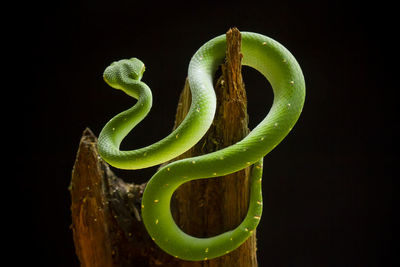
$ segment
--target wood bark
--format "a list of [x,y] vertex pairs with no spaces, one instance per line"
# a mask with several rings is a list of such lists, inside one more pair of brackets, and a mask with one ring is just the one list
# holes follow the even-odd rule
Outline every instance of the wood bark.
[[[83,134],[73,170],[70,189],[71,195],[72,230],[77,255],[82,266],[86,267],[165,266],[198,267],[202,266],[217,267],[227,266],[232,267],[253,267],[257,266],[255,233],[238,249],[224,256],[211,260],[196,262],[179,260],[163,252],[149,237],[140,218],[140,203],[145,184],[138,185],[125,182],[113,174],[108,165],[99,156],[97,150],[97,139],[90,130],[86,129]],[[243,220],[247,211],[249,196],[249,168],[224,177],[192,181],[181,186],[174,194],[171,207],[174,218],[182,230],[194,236],[201,237],[212,236],[234,228]],[[241,74],[241,41],[240,32],[234,28],[227,31],[227,51],[225,63],[221,65],[222,76],[216,80],[217,109],[214,121],[208,132],[196,146],[174,160],[209,153],[233,144],[248,134],[248,123],[246,94]],[[181,123],[190,106],[191,99],[189,86],[187,81],[180,97],[176,115],[175,128]]]

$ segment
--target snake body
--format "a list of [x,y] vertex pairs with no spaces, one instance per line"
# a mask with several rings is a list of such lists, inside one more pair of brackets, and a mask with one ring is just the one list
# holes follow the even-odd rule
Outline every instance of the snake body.
[[[262,194],[261,190],[262,160],[290,131],[300,116],[305,97],[305,86],[303,74],[293,55],[283,46],[269,37],[256,33],[242,32],[242,44],[243,64],[254,68],[267,78],[273,88],[274,98],[272,106],[264,119],[242,140],[231,146],[209,154],[175,161],[158,170],[149,181],[143,194],[141,211],[144,224],[150,236],[158,246],[168,253],[178,258],[195,261],[211,259],[228,253],[240,246],[252,233],[260,221],[262,210]],[[114,62],[104,71],[104,79],[112,87],[123,90],[127,94],[137,99],[137,103],[131,108],[112,118],[104,127],[99,136],[98,143],[99,152],[102,158],[115,167],[125,169],[137,169],[153,166],[167,161],[183,153],[197,143],[210,127],[216,108],[216,99],[213,86],[213,75],[225,58],[226,44],[225,34],[206,42],[194,55],[189,63],[188,76],[192,99],[190,109],[183,122],[167,137],[149,146],[131,151],[122,151],[118,148],[124,138],[147,114],[151,107],[152,97],[149,87],[141,81],[144,70],[144,64],[136,58]],[[218,177],[244,169],[252,164],[251,178],[250,201],[247,215],[241,224],[234,229],[210,238],[200,238],[191,236],[183,232],[175,223],[170,210],[170,203],[172,195],[179,186],[191,180]]]

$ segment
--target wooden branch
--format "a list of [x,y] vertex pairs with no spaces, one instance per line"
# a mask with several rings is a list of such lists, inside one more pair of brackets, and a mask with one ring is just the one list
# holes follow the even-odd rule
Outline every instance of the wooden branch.
[[[198,262],[183,261],[172,257],[161,250],[149,237],[140,218],[140,202],[145,184],[137,185],[125,182],[113,174],[108,165],[99,156],[97,150],[97,139],[90,130],[86,129],[83,134],[73,170],[70,189],[72,203],[71,207],[73,236],[77,255],[83,267],[174,266],[190,267],[210,266],[215,267],[230,266],[257,267],[255,233],[238,249],[226,255],[216,259]],[[172,200],[172,212],[177,223],[185,232],[200,237],[212,236],[234,228],[243,220],[247,211],[249,195],[249,169],[224,177],[194,181],[185,184],[178,189]],[[200,142],[179,158],[189,157],[208,153],[230,145],[242,139],[249,131],[247,127],[246,98],[241,74],[240,33],[237,29],[232,29],[227,32],[227,51],[226,62],[221,66],[222,76],[216,81],[217,107],[216,116],[212,126]],[[175,128],[183,120],[189,108],[191,100],[189,86],[186,81],[177,109]]]
[[159,266],[160,259],[168,255],[161,251],[148,236],[140,217],[140,202],[145,184],[138,185],[126,183],[114,175],[107,164],[100,157],[97,151],[97,139],[90,130],[86,128],[81,139],[77,156],[73,169],[70,189],[72,203],[71,207],[73,236],[77,255],[82,267],[153,266]]
[[[249,168],[236,173],[222,177],[192,181],[181,186],[176,192],[173,201],[173,215],[177,223],[185,232],[198,237],[209,237],[233,229],[239,225],[244,218],[247,212],[249,197]],[[222,75],[218,80],[215,87],[217,98],[217,108],[215,117],[212,125],[207,133],[199,143],[179,158],[185,158],[209,153],[231,145],[242,139],[249,133],[247,109],[247,100],[241,73],[241,62],[242,56],[240,52],[241,44],[240,32],[236,29],[231,29],[226,33],[227,41],[227,49],[226,62],[221,67]],[[180,262],[180,267],[199,266],[219,267],[226,266],[237,267],[241,266],[252,267],[257,266],[256,249],[256,237],[254,233],[243,245],[236,250],[224,256],[203,262]],[[187,81],[185,87],[181,95],[175,123],[175,128],[183,120],[190,107],[191,96]]]

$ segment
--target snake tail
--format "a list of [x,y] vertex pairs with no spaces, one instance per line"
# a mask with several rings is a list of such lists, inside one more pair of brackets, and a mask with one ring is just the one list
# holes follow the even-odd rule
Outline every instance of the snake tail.
[[[164,166],[151,177],[143,193],[141,212],[144,224],[150,236],[161,249],[178,258],[193,261],[207,260],[227,254],[239,247],[253,232],[259,223],[262,215],[262,182],[263,158],[279,144],[293,128],[299,117],[303,108],[305,97],[305,83],[302,71],[294,56],[283,46],[269,37],[257,33],[242,32],[242,44],[241,51],[243,55],[242,64],[253,68],[260,72],[271,84],[274,96],[273,104],[268,111],[266,107],[266,116],[245,138],[229,147],[204,155],[178,160]],[[171,134],[149,146],[133,150],[120,150],[120,144],[126,136],[148,113],[152,104],[152,95],[149,87],[141,81],[145,68],[143,63],[137,58],[122,60],[113,63],[104,71],[104,79],[111,87],[121,90],[137,100],[131,108],[118,114],[105,125],[99,136],[98,147],[101,157],[114,167],[125,169],[139,169],[161,164],[174,158],[191,148],[203,137],[212,123],[216,108],[216,99],[213,82],[214,75],[219,65],[224,61],[226,46],[225,34],[212,39],[199,48],[190,61],[188,71],[188,77],[192,98],[190,109],[184,120]],[[201,238],[188,235],[176,225],[170,210],[171,198],[175,190],[190,180],[215,178],[236,172],[252,165],[250,180],[250,200],[246,217],[236,228],[212,237]],[[261,98],[263,92],[259,92]]]

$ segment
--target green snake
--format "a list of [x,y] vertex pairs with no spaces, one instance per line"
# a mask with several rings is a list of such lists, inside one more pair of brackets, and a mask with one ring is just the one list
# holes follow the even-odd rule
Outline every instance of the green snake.
[[[184,260],[198,261],[215,258],[233,251],[243,243],[253,232],[260,220],[262,211],[262,197],[261,182],[263,157],[276,147],[291,130],[300,116],[305,98],[305,83],[301,68],[291,53],[275,40],[260,34],[242,31],[242,44],[241,51],[243,55],[242,63],[259,71],[270,83],[273,89],[274,97],[273,104],[265,118],[242,140],[233,145],[218,151],[204,155],[180,160],[168,164],[158,170],[148,182],[143,194],[141,212],[144,224],[150,236],[159,247],[171,255]],[[190,62],[188,70],[188,77],[192,98],[190,109],[184,120],[173,132],[163,139],[146,147],[130,151],[121,151],[119,147],[124,138],[148,113],[152,104],[152,95],[148,86],[140,81],[146,66],[136,58],[122,60],[112,63],[104,72],[104,79],[111,87],[122,90],[137,101],[133,107],[115,116],[105,125],[98,138],[98,147],[101,157],[112,166],[123,169],[140,169],[160,164],[176,157],[195,145],[207,131],[213,120],[216,108],[216,99],[213,83],[213,77],[218,67],[224,61],[226,48],[226,39],[224,34],[207,42],[195,53]],[[213,178],[236,172],[252,165],[249,208],[245,219],[234,229],[209,238],[199,238],[188,235],[177,226],[170,211],[171,198],[175,190],[182,184],[195,179]]]

